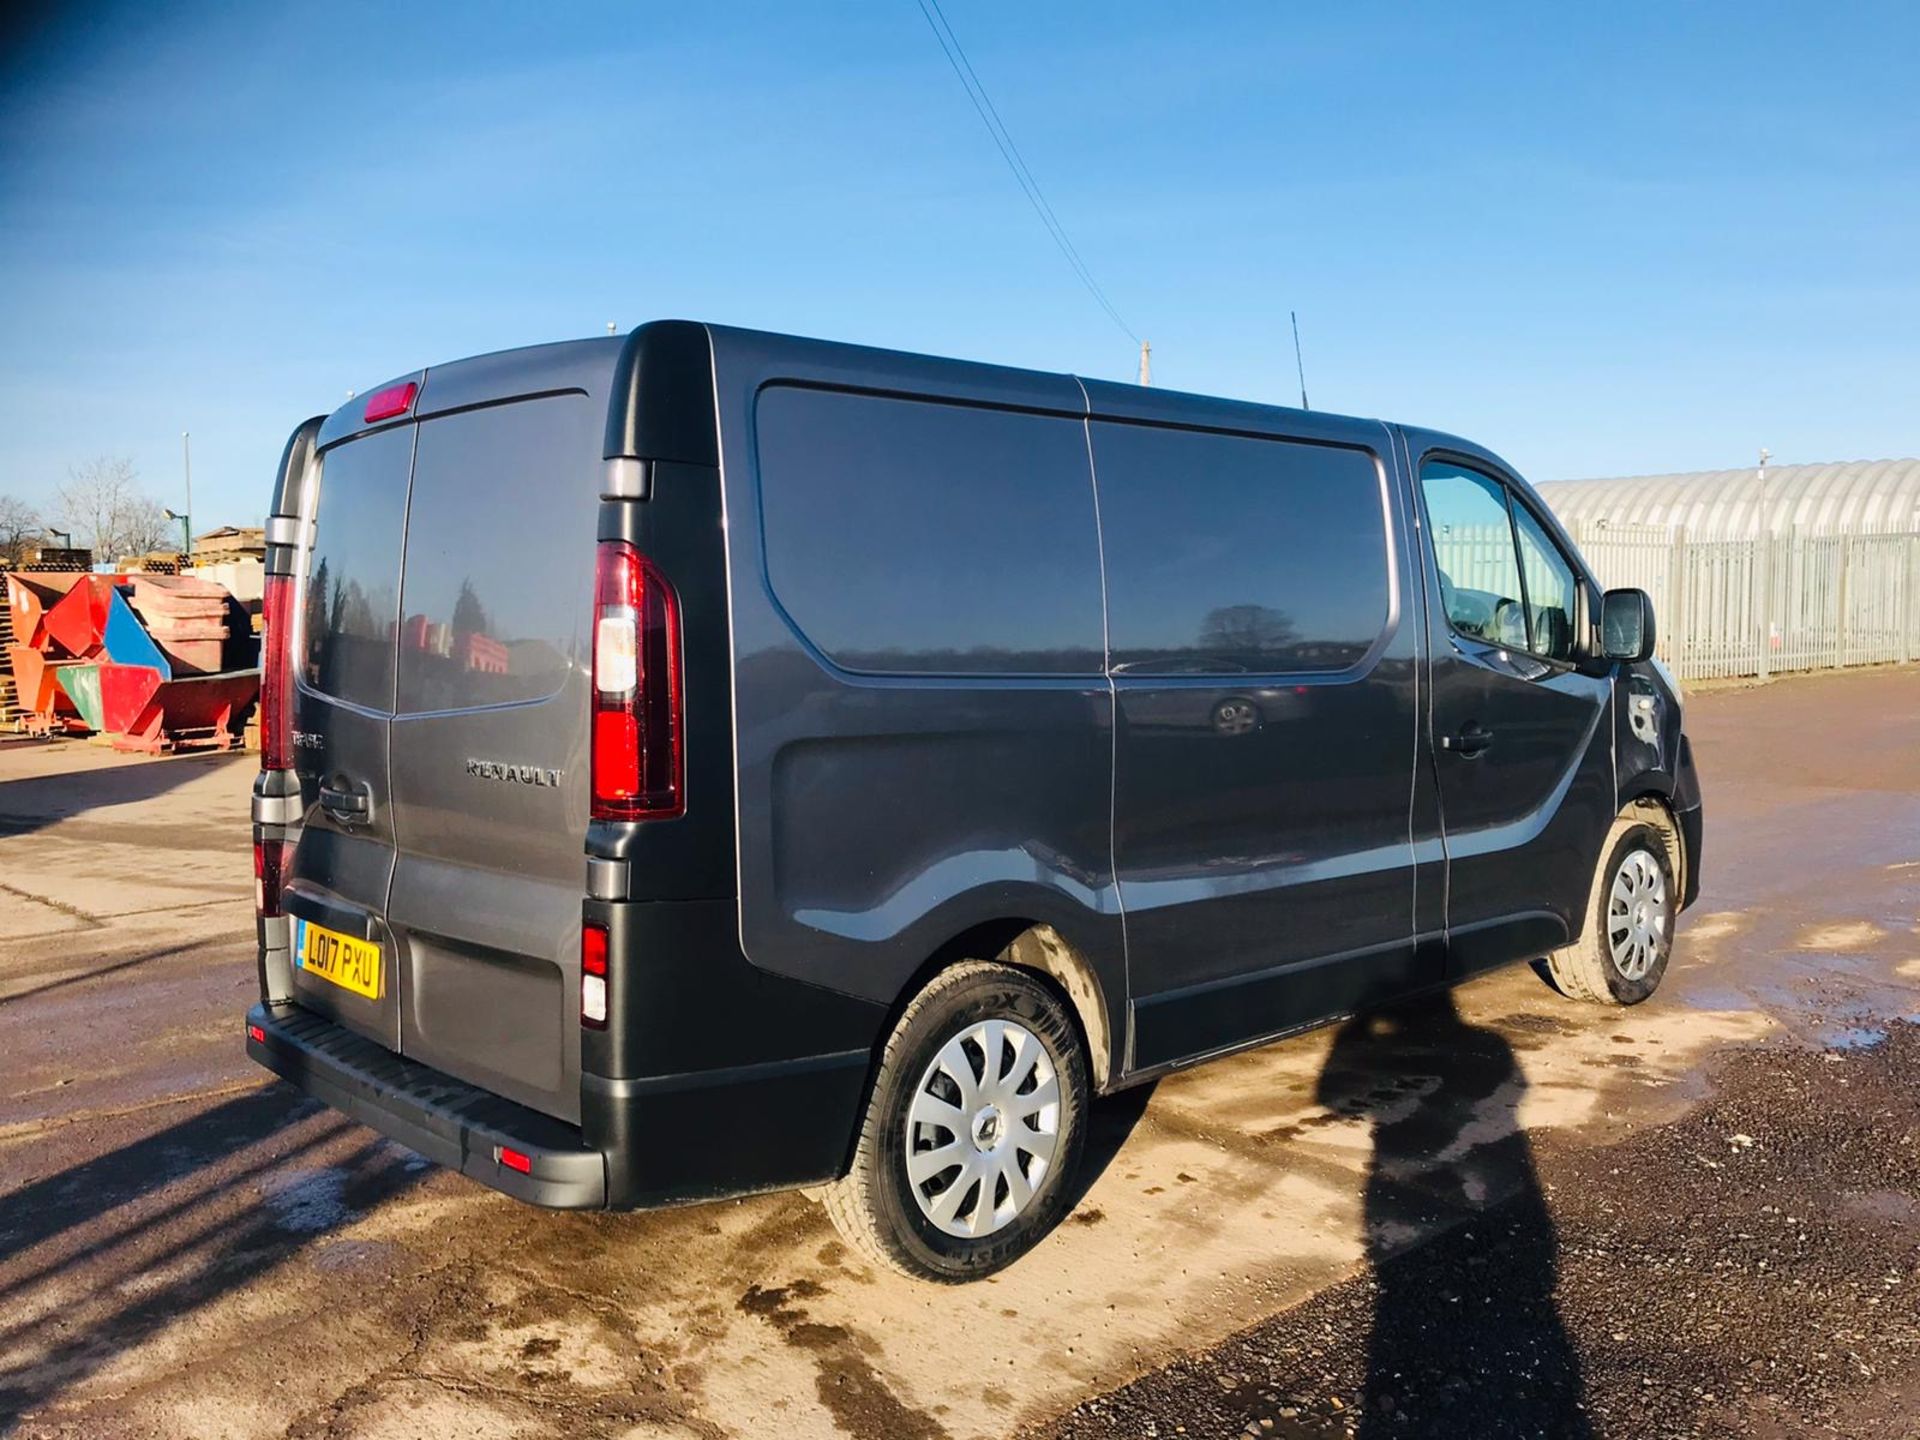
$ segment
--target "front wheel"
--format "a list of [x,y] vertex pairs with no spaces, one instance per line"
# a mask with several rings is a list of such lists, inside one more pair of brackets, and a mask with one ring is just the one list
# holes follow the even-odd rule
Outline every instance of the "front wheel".
[[1663,978],[1670,956],[1677,913],[1677,890],[1663,836],[1643,821],[1622,816],[1609,833],[1589,901],[1584,932],[1577,942],[1546,957],[1547,978],[1560,992],[1572,998],[1622,1006],[1637,1004],[1651,996]]
[[948,1284],[982,1277],[1012,1263],[1048,1233],[1065,1214],[1082,1147],[1089,1086],[1086,1056],[1071,1015],[1050,989],[1031,975],[1004,965],[968,961],[941,973],[909,1004],[886,1044],[851,1169],[822,1193],[822,1203],[841,1235],[868,1257],[903,1273]]

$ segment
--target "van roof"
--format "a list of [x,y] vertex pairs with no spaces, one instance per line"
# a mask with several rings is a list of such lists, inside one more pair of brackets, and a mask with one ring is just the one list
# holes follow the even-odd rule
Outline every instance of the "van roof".
[[[406,372],[350,399],[326,418],[315,445],[320,449],[361,431],[526,395],[586,387],[613,369],[616,404],[624,387],[627,413],[610,415],[607,455],[660,456],[687,448],[686,435],[646,438],[647,422],[684,432],[686,418],[705,409],[685,404],[694,389],[711,400],[711,364],[725,356],[762,372],[797,363],[812,375],[843,373],[850,385],[869,389],[878,375],[889,376],[904,389],[1072,414],[1263,433],[1292,431],[1310,414],[1315,430],[1349,425],[1373,435],[1387,422],[1377,419],[1051,372],[686,320],[655,320],[621,336],[597,337],[500,350]],[[367,394],[412,380],[421,389],[407,414],[369,424],[364,417]],[[644,372],[650,386],[671,379],[677,403],[640,415],[639,376]],[[1486,447],[1443,432],[1422,429],[1422,441],[1499,461]],[[689,342],[709,338],[714,361],[708,362],[705,346]]]

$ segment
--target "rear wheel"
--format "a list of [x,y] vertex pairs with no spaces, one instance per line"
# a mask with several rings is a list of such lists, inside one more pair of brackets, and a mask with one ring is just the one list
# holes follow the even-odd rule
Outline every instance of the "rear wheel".
[[1621,817],[1611,828],[1589,900],[1584,932],[1578,941],[1546,958],[1545,969],[1550,983],[1570,998],[1623,1006],[1641,1003],[1657,989],[1669,961],[1677,909],[1677,891],[1664,839],[1652,825],[1630,817]]
[[1008,1265],[1038,1242],[1063,1216],[1080,1154],[1089,1086],[1085,1052],[1068,1010],[1045,984],[1018,969],[984,962],[966,962],[941,973],[907,1007],[886,1045],[851,1170],[822,1193],[823,1204],[842,1236],[869,1257],[905,1274],[948,1283],[978,1278]]

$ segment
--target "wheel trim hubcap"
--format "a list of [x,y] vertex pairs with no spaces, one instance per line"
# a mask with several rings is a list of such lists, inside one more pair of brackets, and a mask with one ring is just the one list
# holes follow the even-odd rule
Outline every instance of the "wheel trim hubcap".
[[1017,1021],[996,1019],[974,1023],[947,1040],[928,1065],[912,1093],[904,1139],[908,1184],[923,1215],[941,1231],[959,1238],[982,1238],[1004,1228],[1028,1208],[1055,1160],[1060,1140],[1060,1095],[1058,1073],[1051,1055],[1038,1036]]
[[1623,978],[1632,982],[1645,978],[1664,950],[1670,921],[1665,873],[1654,856],[1644,849],[1636,849],[1622,859],[1609,890],[1607,913],[1607,942],[1613,964]]

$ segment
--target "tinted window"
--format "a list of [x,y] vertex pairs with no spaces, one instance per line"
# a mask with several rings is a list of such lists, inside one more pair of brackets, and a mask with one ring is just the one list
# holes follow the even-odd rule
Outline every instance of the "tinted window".
[[384,712],[392,703],[394,642],[402,536],[414,427],[408,425],[352,440],[326,452],[322,460],[315,539],[306,591],[304,681],[316,691]]
[[1463,634],[1511,649],[1529,649],[1521,584],[1505,487],[1480,474],[1443,462],[1426,462],[1420,469],[1443,604],[1452,627]]
[[978,408],[773,386],[760,394],[756,419],[766,564],[772,592],[800,630],[834,662],[857,670],[924,673],[1099,673],[1103,644],[1098,541],[1084,433],[1077,421]]
[[481,409],[421,423],[413,480],[399,640],[399,710],[403,713],[475,707],[544,698],[558,690],[585,644],[593,574],[600,435],[586,397],[566,396]]
[[1091,427],[1106,556],[1112,660],[1117,671],[1152,674],[1202,674],[1340,670],[1359,662],[1383,631],[1391,601],[1381,478],[1372,459],[1359,451],[1140,426],[1097,423]]
[[1522,504],[1514,503],[1513,509],[1526,595],[1531,649],[1536,655],[1568,662],[1573,658],[1573,616],[1575,612],[1575,581],[1573,571],[1536,518]]

